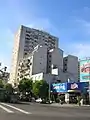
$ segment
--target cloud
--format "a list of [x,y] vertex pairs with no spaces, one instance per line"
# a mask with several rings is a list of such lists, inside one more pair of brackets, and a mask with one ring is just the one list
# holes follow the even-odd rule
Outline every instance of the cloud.
[[70,54],[80,57],[78,58],[89,57],[90,55],[90,51],[89,53],[90,49],[90,42],[89,44],[85,43],[73,43],[68,46],[70,47],[66,47],[66,51],[68,52],[65,52],[65,56],[69,54]]

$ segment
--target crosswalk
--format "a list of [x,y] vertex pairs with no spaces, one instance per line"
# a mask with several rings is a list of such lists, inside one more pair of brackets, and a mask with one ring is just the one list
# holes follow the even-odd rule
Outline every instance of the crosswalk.
[[32,114],[32,113],[20,108],[10,104],[4,103],[0,103],[0,110],[4,112],[13,114],[16,113],[22,113],[27,115]]

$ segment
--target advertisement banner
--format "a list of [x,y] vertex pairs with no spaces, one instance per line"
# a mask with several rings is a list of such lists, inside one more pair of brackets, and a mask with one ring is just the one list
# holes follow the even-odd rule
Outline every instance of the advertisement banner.
[[67,90],[77,90],[84,93],[87,92],[88,88],[89,90],[89,82],[74,82],[72,83],[67,83]]
[[81,90],[81,86],[80,83],[67,83],[67,90]]
[[80,82],[86,82],[90,80],[90,60],[84,60],[80,61]]
[[66,92],[67,92],[67,83],[60,83],[56,84],[52,84],[53,93],[54,92],[60,93],[61,91],[61,93]]

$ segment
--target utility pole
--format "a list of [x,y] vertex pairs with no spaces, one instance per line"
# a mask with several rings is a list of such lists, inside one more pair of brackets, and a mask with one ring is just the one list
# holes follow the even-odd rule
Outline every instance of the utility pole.
[[[49,78],[49,103],[51,99],[51,82]],[[50,75],[50,74],[49,73],[49,75]]]

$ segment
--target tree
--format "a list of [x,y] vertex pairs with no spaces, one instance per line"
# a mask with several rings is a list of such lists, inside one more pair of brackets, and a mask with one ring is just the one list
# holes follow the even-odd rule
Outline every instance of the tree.
[[19,82],[19,86],[18,87],[20,92],[24,93],[28,92],[26,93],[31,93],[32,89],[32,87],[33,83],[31,79],[24,78]]
[[12,94],[14,89],[13,88],[11,84],[7,83],[4,87],[8,94]]
[[39,81],[35,81],[35,83],[33,85],[33,91],[34,95],[43,99],[44,98],[45,100],[48,96],[48,90],[49,86],[47,82],[43,80]]
[[0,80],[0,88],[3,88],[4,86],[4,84],[2,80]]

